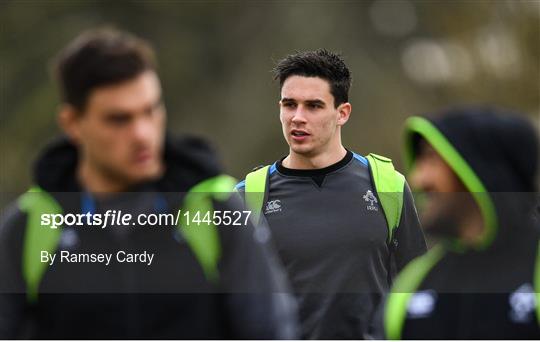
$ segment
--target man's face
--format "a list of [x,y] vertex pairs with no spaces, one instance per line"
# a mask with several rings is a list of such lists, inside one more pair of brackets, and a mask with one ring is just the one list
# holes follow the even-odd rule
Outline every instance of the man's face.
[[162,152],[166,114],[161,97],[161,90],[159,80],[155,72],[147,71],[132,79],[118,84],[96,88],[90,93],[84,111],[77,116],[74,123],[76,134],[75,139],[78,143],[84,160],[94,169],[105,175],[110,179],[116,180],[122,184],[131,184],[156,178],[162,173]]
[[333,95],[331,94],[329,82],[318,77],[291,76],[285,80],[281,90],[280,117],[284,136],[292,152],[308,157],[312,157],[324,152],[330,147],[340,143],[339,127],[347,121],[350,113],[350,103],[345,103],[335,108]]
[[476,205],[471,195],[466,189],[455,173],[430,144],[422,140],[419,147],[419,152],[409,179],[413,189],[422,192],[424,203],[421,203],[421,218],[424,228],[429,232],[441,235],[447,235],[455,236],[460,234],[458,231],[461,220],[468,215],[472,208],[476,208]]
[[431,145],[424,140],[420,140],[419,151],[412,171],[410,177],[411,184],[415,189],[430,193],[434,192],[441,193],[446,193],[464,191],[464,187],[448,164],[441,157]]

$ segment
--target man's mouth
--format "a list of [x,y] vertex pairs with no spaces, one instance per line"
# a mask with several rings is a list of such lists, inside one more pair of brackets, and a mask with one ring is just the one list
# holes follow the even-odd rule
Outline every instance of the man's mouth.
[[291,133],[292,136],[297,137],[302,137],[307,136],[310,134],[305,131],[299,130],[292,130]]
[[148,161],[152,159],[152,153],[149,151],[141,151],[135,155],[135,159],[134,160],[138,163],[143,163]]

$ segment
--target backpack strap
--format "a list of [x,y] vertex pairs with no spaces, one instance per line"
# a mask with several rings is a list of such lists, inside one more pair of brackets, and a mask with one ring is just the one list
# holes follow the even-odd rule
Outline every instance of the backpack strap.
[[405,179],[403,175],[396,171],[390,159],[376,154],[370,153],[367,157],[369,162],[372,179],[387,221],[389,231],[388,238],[388,242],[392,241],[394,231],[398,226],[400,222],[403,205],[403,194],[405,183]]
[[[177,228],[184,237],[202,268],[205,275],[208,280],[215,283],[219,280],[218,264],[221,257],[221,246],[218,232],[212,221],[202,220],[195,225],[191,222],[188,222],[189,217],[185,215],[181,215],[181,219]],[[201,217],[208,214],[212,217],[213,207],[212,200],[226,201],[231,195],[231,190],[236,183],[235,179],[226,175],[220,175],[205,180],[192,187],[185,197],[183,204],[183,212],[190,212],[189,216],[192,217],[198,212]]]
[[385,338],[392,340],[397,340],[402,338],[402,333],[407,313],[408,304],[411,297],[418,289],[423,281],[429,273],[441,259],[445,255],[445,251],[439,244],[425,254],[411,261],[399,274],[395,281],[391,291],[385,303],[384,318],[384,322]]
[[59,243],[61,234],[61,227],[54,229],[47,227],[41,225],[41,214],[62,214],[62,208],[54,198],[50,194],[38,187],[32,187],[25,193],[19,197],[18,202],[19,209],[27,214],[27,218],[26,229],[24,234],[22,258],[22,273],[26,286],[27,301],[32,302],[37,302],[39,284],[48,266],[48,263],[42,263],[40,254],[42,250],[51,253],[55,253]]
[[254,221],[258,223],[260,219],[263,205],[266,195],[270,165],[268,165],[251,172],[246,176],[245,183],[245,200],[248,207],[252,212],[252,217]]

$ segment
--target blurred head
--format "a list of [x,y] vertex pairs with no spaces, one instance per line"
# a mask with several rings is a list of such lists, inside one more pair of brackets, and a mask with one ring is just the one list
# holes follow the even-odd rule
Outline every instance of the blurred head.
[[494,242],[502,241],[522,227],[528,227],[527,222],[530,218],[536,185],[539,155],[539,144],[537,134],[529,121],[510,111],[487,107],[470,106],[453,108],[437,113],[429,118],[417,117],[409,118],[406,123],[405,138],[406,156],[405,161],[411,177],[411,183],[416,189],[427,193],[427,207],[423,210],[426,221],[423,226],[440,232],[449,229],[463,240],[471,240],[470,230],[474,230],[477,238],[474,244],[482,248],[490,246]]
[[[409,174],[409,181],[412,188],[416,191],[420,191],[423,195],[422,200],[421,220],[424,228],[430,234],[463,238],[468,232],[463,230],[463,222],[473,217],[480,218],[480,211],[473,198],[464,185],[452,169],[427,140],[421,139],[418,144],[414,167]],[[474,233],[478,233],[482,230],[477,226]]]
[[162,149],[164,137],[165,111],[162,101],[160,83],[156,71],[154,52],[146,42],[127,33],[109,29],[102,29],[81,34],[60,53],[55,64],[55,75],[59,84],[63,103],[59,116],[61,127],[79,149],[80,162],[91,170],[111,180],[124,184],[131,184],[155,178],[162,172]]
[[426,140],[422,139],[418,142],[417,155],[416,153],[415,164],[409,176],[410,183],[413,188],[426,192],[433,192],[446,193],[462,191],[466,191],[464,186],[450,167],[430,144]]
[[351,82],[351,75],[343,60],[339,55],[323,50],[316,50],[289,55],[279,62],[275,69],[275,79],[279,80],[281,92],[280,109],[280,119],[285,138],[292,152],[309,157],[315,156],[341,144],[340,128],[348,121],[352,108],[348,100],[348,93]]

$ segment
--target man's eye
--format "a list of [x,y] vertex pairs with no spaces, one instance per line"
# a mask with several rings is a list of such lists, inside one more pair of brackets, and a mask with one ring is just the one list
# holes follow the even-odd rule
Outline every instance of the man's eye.
[[324,107],[319,103],[311,103],[307,105],[308,108],[313,110],[318,109],[320,109]]
[[154,114],[158,113],[159,110],[161,110],[163,105],[162,102],[161,102],[154,104],[152,107],[147,110],[146,109],[146,114],[150,115],[154,115]]
[[122,125],[128,123],[130,119],[129,116],[119,115],[111,115],[106,118],[106,121],[111,124],[116,125]]
[[148,109],[144,112],[147,116],[151,116],[155,114],[157,110],[157,108],[156,107],[152,107]]
[[289,108],[294,108],[296,105],[297,104],[291,103],[283,103],[283,106]]

